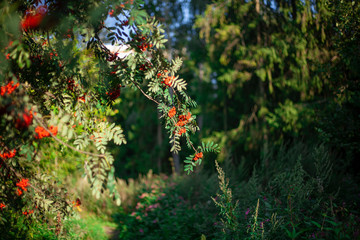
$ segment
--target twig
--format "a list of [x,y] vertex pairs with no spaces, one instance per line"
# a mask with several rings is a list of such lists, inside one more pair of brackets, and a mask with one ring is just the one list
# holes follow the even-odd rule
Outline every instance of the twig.
[[190,136],[186,136],[187,140],[190,144],[195,152],[197,153],[198,152],[193,145],[189,137]]
[[130,80],[142,93],[142,94],[150,100],[154,102],[159,105],[161,103],[158,102],[150,96],[145,93],[140,87],[137,83],[131,80]]
[[76,148],[64,142],[58,138],[46,127],[45,126],[34,114],[33,116],[34,118],[40,125],[42,127],[57,141],[63,145],[64,145],[73,150],[80,153],[96,157],[106,158],[104,154],[96,154],[89,152],[84,151],[76,149]]

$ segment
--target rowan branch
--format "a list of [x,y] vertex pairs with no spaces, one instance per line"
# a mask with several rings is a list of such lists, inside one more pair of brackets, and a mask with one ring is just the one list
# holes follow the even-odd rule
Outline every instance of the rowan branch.
[[135,82],[131,80],[130,80],[142,93],[142,94],[150,100],[154,102],[159,105],[160,103],[144,92],[139,85]]
[[66,143],[58,138],[43,124],[41,120],[40,120],[33,114],[34,119],[40,124],[40,126],[44,128],[52,137],[53,138],[61,144],[75,151],[83,154],[92,156],[97,157],[105,158],[105,155],[103,154],[97,154],[80,150]]
[[[10,170],[10,171],[14,173],[15,176],[19,179],[24,179],[24,177],[19,173],[11,166],[4,161],[2,161],[2,163],[5,167],[6,168]],[[33,185],[34,184],[29,183],[29,186],[35,190],[36,191],[43,194],[45,197],[45,193],[40,189]]]
[[190,144],[195,152],[198,153],[198,152],[193,145],[189,137],[190,136],[186,136],[188,143],[190,143]]

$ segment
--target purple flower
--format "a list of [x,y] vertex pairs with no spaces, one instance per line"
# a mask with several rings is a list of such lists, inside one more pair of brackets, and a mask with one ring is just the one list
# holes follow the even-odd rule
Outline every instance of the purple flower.
[[248,207],[246,213],[245,211],[245,216],[247,216],[249,214],[250,210]]
[[141,233],[144,233],[144,230],[143,229],[139,229],[140,234]]

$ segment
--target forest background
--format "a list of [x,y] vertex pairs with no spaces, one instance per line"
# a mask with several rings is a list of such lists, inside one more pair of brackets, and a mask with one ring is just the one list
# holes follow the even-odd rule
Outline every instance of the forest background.
[[[122,89],[120,97],[115,101],[109,121],[122,125],[127,142],[124,146],[110,146],[114,159],[116,186],[123,204],[118,208],[108,197],[101,195],[98,200],[89,193],[89,186],[81,175],[83,171],[73,160],[84,156],[59,146],[43,147],[42,163],[47,172],[53,175],[81,201],[74,216],[60,223],[50,218],[42,221],[25,216],[20,220],[16,213],[6,216],[7,221],[1,230],[7,229],[7,238],[70,239],[202,239],[358,239],[360,232],[359,200],[360,118],[360,3],[356,1],[306,0],[243,1],[237,0],[197,1],[168,0],[164,1],[146,1],[142,6],[150,16],[155,16],[163,25],[167,39],[165,55],[169,60],[179,56],[184,60],[178,74],[188,82],[188,94],[199,104],[193,109],[200,132],[193,142],[208,141],[219,143],[220,154],[208,153],[201,164],[188,176],[183,170],[183,161],[191,152],[185,149],[178,154],[171,153],[167,133],[162,127],[160,116],[154,104],[142,96],[141,92],[126,88]],[[214,163],[215,158],[221,167]]]

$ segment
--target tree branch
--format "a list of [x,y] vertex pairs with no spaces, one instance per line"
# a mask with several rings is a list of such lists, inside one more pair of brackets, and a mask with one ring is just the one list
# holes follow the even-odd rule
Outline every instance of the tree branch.
[[61,144],[77,152],[88,155],[96,157],[106,158],[104,154],[96,154],[89,152],[84,151],[76,149],[76,148],[64,142],[58,138],[54,135],[52,133],[37,117],[33,114],[34,119],[39,123],[41,127],[42,127],[57,141]]
[[137,83],[131,80],[130,80],[142,93],[142,94],[150,100],[154,102],[159,105],[160,103],[154,99],[150,96],[145,93],[140,87]]

